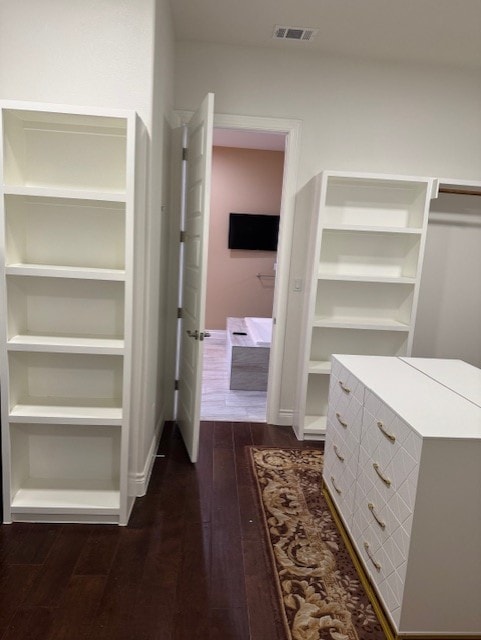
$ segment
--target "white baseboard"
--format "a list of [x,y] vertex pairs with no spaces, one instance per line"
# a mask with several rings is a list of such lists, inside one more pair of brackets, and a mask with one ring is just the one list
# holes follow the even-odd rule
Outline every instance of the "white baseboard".
[[144,468],[141,472],[135,473],[129,473],[129,495],[136,497],[140,497],[146,494],[152,471],[159,443],[163,430],[164,423],[165,421],[163,413],[158,420],[147,456]]
[[279,410],[274,420],[273,424],[283,426],[293,426],[293,410]]

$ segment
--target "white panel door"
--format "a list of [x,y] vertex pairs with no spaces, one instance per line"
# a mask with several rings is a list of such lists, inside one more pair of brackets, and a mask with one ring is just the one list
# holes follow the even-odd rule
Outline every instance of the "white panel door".
[[209,225],[214,95],[209,93],[188,124],[187,160],[183,257],[182,264],[183,283],[182,288],[182,323],[180,345],[179,387],[177,417],[177,422],[191,461],[196,462],[198,453],[203,351],[207,270],[208,237]]

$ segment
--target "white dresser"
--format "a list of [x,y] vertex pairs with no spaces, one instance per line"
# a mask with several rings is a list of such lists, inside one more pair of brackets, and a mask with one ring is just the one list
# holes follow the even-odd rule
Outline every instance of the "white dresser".
[[478,391],[479,370],[459,361],[388,357],[333,355],[329,396],[325,453],[324,484],[349,536],[352,545],[392,627],[394,637],[481,638],[481,386]]

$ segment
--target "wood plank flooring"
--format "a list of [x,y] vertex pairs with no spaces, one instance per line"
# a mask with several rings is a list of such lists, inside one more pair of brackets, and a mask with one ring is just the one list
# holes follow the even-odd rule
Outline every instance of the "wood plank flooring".
[[247,422],[203,422],[199,460],[195,466],[189,462],[179,432],[171,423],[165,426],[147,495],[137,500],[128,526],[32,524],[18,523],[0,526],[0,640],[280,640],[275,623],[277,612],[274,586],[265,554],[256,504],[250,481],[245,445],[320,447],[320,443],[298,443],[290,428]]

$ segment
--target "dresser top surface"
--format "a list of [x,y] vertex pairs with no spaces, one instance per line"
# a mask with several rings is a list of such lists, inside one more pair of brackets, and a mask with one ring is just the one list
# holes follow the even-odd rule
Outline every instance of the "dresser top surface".
[[481,370],[476,367],[461,360],[456,359],[419,358],[409,357],[404,357],[400,359],[445,386],[477,405],[481,407]]
[[[350,371],[369,389],[375,394],[424,438],[481,439],[481,407],[445,384],[452,379],[457,381],[456,371],[471,371],[466,375],[476,377],[479,370],[469,365],[461,366],[459,360],[442,360],[439,368],[441,381],[434,379],[437,369],[436,360],[424,359],[419,365],[424,371],[401,358],[385,356],[334,355],[333,358]],[[472,393],[475,384],[471,381]]]

